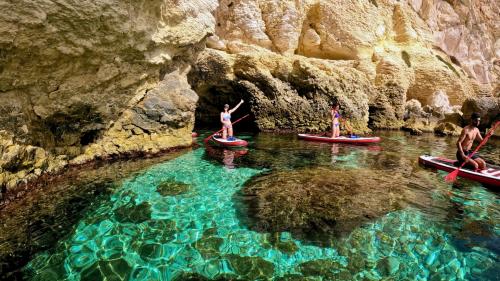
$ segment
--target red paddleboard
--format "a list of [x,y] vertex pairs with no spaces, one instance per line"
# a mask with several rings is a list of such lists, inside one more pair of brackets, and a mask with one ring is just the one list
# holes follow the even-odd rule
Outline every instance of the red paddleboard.
[[[495,165],[487,164],[487,169],[480,171],[475,171],[465,168],[460,169],[458,175],[460,177],[465,178],[482,183],[486,185],[496,187],[500,187],[500,167]],[[419,157],[419,162],[425,166],[432,167],[444,171],[451,172],[458,168],[454,165],[456,160],[449,159],[441,157],[435,157],[427,155],[423,155]]]
[[322,142],[333,143],[347,143],[356,144],[373,143],[380,142],[380,137],[348,137],[342,136],[334,138],[329,137],[325,136],[309,134],[298,134],[299,139]]
[[247,141],[236,138],[231,139],[233,140],[224,139],[218,135],[214,135],[210,140],[211,143],[218,146],[223,147],[245,147],[249,144],[248,143]]

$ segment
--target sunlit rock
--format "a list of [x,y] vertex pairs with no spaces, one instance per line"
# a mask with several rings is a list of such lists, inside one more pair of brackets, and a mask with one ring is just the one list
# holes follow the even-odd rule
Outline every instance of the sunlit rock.
[[375,91],[364,74],[348,66],[339,67],[332,63],[298,57],[286,57],[269,52],[237,54],[233,55],[213,50],[206,50],[199,58],[189,76],[189,80],[194,89],[200,96],[200,106],[197,113],[200,118],[217,118],[220,111],[221,100],[236,103],[241,97],[247,100],[243,107],[249,109],[253,113],[257,127],[262,130],[302,130],[315,131],[326,130],[331,126],[330,107],[333,102],[340,102],[342,111],[355,131],[361,132],[367,131],[368,111],[368,96]]
[[[48,165],[37,167],[36,174],[29,164],[22,168],[26,174],[14,179],[11,173],[0,172],[5,176],[0,185],[15,185],[47,172],[56,172],[68,164],[53,160],[61,155],[68,160],[82,154],[86,155],[75,162],[79,164],[89,160],[140,151],[148,153],[174,147],[190,145],[196,95],[185,88],[173,86],[165,87],[162,80],[175,70],[184,71],[191,61],[204,46],[206,36],[214,31],[215,19],[211,12],[218,6],[217,1],[179,1],[163,0],[126,2],[117,0],[90,2],[64,1],[24,1],[0,3],[0,10],[9,12],[0,14],[0,89],[3,105],[0,111],[0,129],[15,136],[13,142],[21,146],[32,146],[45,150]],[[155,94],[161,97],[153,102],[165,102],[168,96],[171,107],[164,107],[167,113],[159,117],[151,113],[146,103]],[[137,129],[127,127],[132,120],[142,119],[142,123],[159,122],[157,130]],[[186,98],[192,100],[192,106],[187,102],[175,102]],[[131,112],[135,110],[140,117],[134,119]]]

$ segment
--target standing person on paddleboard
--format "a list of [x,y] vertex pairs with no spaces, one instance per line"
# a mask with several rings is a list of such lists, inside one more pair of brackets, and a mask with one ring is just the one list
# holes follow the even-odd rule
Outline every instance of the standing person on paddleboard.
[[456,155],[457,159],[461,165],[465,161],[467,165],[474,168],[474,170],[483,170],[486,168],[486,164],[484,160],[480,158],[478,154],[474,154],[471,158],[467,159],[467,156],[473,151],[471,150],[474,140],[477,140],[481,142],[483,138],[480,133],[478,127],[480,123],[480,117],[479,113],[475,112],[471,114],[471,119],[469,125],[465,126],[462,131],[460,136],[456,144],[458,149]]
[[233,108],[229,110],[229,105],[227,104],[224,105],[224,112],[221,112],[220,117],[221,122],[223,126],[222,133],[222,138],[226,140],[229,136],[229,140],[231,140],[233,136],[233,130],[231,122],[231,115],[234,111],[238,109],[240,105],[244,102],[242,98],[241,101]]
[[334,103],[331,108],[332,124],[332,133],[331,138],[335,138],[340,136],[340,119],[341,117],[339,111],[340,106],[338,103]]

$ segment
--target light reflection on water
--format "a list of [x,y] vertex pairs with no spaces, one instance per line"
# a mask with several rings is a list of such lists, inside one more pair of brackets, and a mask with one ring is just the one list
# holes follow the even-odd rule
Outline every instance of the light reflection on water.
[[[460,180],[454,187],[443,182],[444,173],[422,168],[417,163],[417,156],[423,153],[453,157],[454,153],[454,140],[450,138],[439,138],[429,135],[412,137],[400,132],[381,132],[383,140],[380,144],[369,146],[337,145],[300,141],[292,135],[260,134],[251,140],[249,150],[231,151],[198,149],[166,162],[154,166],[123,181],[110,197],[88,211],[67,236],[49,249],[36,255],[24,269],[25,277],[37,280],[100,280],[104,278],[127,280],[185,280],[190,278],[260,280],[299,280],[308,276],[314,280],[377,280],[388,277],[399,280],[498,280],[500,272],[498,264],[500,229],[499,225],[500,211],[498,194],[470,181]],[[337,237],[332,245],[323,247],[300,240],[289,232],[271,233],[251,230],[236,208],[239,196],[235,196],[251,178],[277,171],[296,171],[316,169],[368,169],[380,172],[380,177],[398,177],[410,179],[405,185],[415,196],[406,208],[388,213],[350,231],[348,235]],[[495,140],[481,151],[487,157],[495,158]]]

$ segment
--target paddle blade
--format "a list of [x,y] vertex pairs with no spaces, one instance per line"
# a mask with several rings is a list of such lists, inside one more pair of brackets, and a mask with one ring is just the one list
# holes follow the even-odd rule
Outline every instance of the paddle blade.
[[459,171],[459,169],[457,169],[447,175],[445,178],[445,181],[451,183],[455,181],[458,175]]

